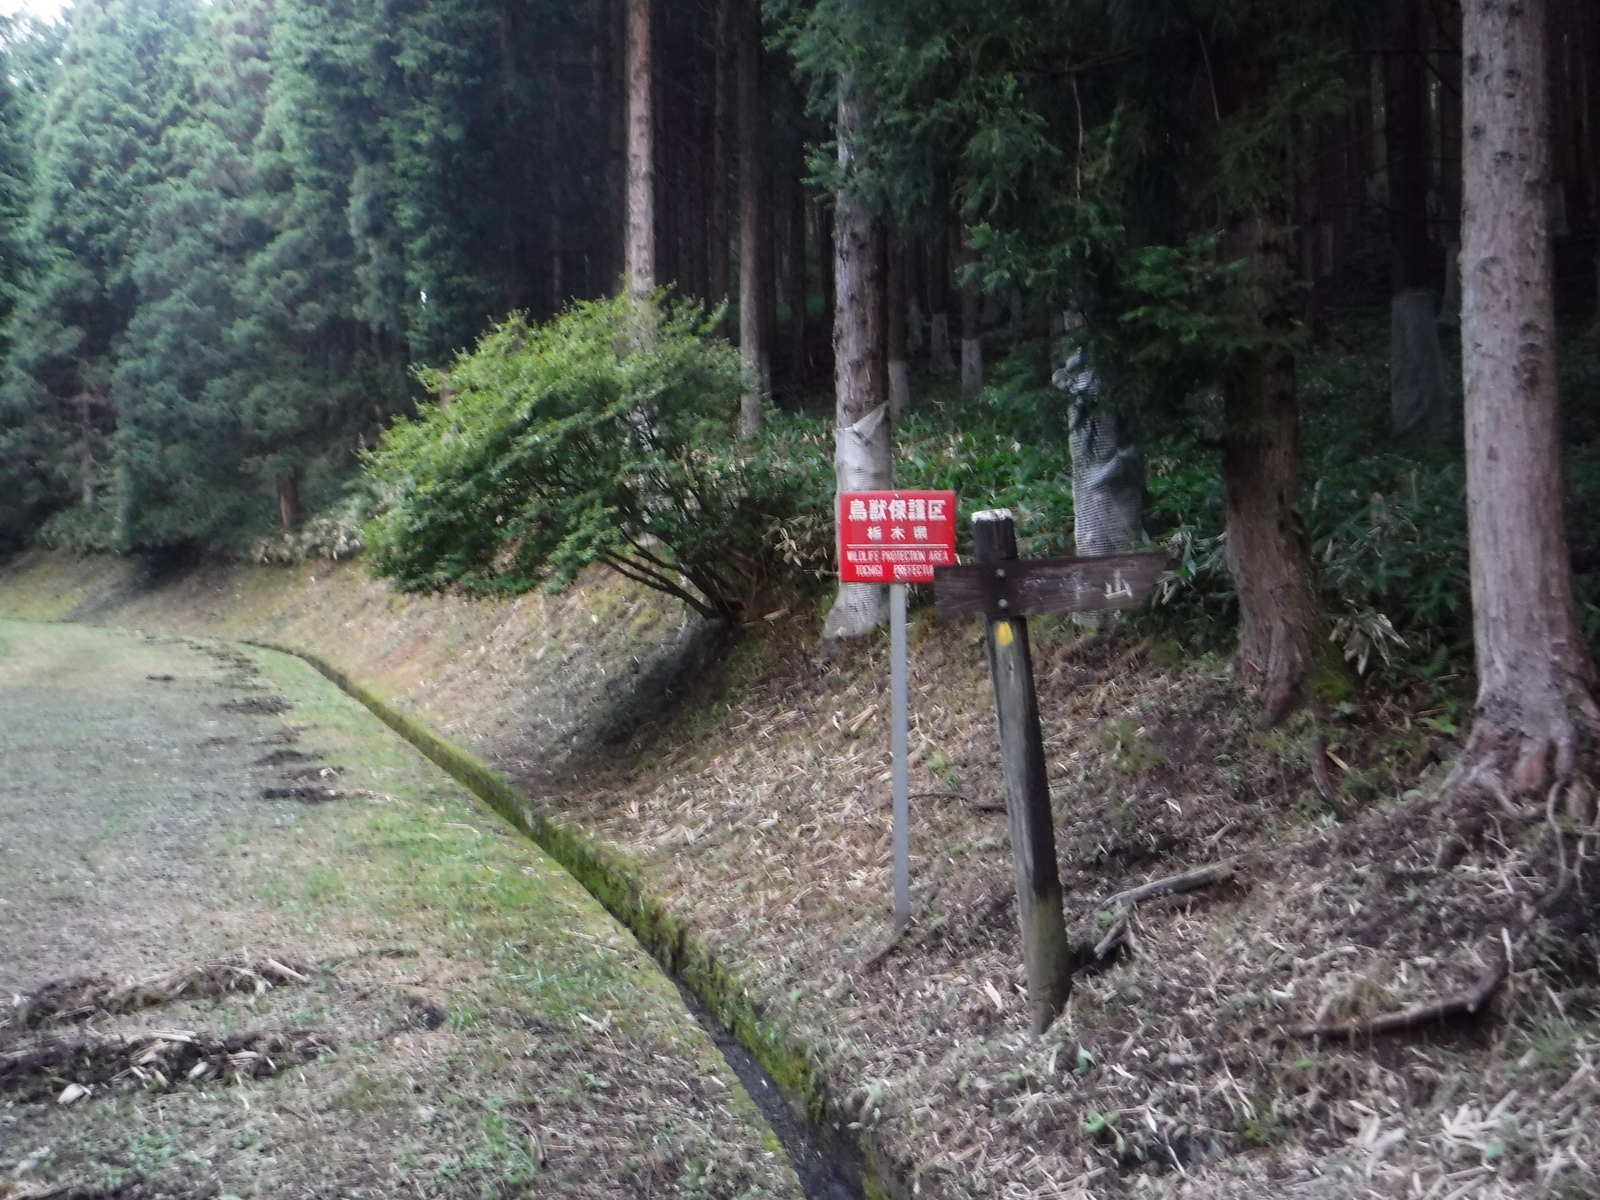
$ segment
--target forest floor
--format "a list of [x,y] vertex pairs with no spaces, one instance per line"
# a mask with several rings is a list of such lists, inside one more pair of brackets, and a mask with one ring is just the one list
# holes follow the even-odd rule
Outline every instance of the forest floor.
[[[1258,730],[1224,660],[1192,657],[1124,626],[1085,632],[1064,621],[1036,621],[1032,631],[1069,924],[1087,941],[1113,924],[1110,897],[1144,882],[1208,865],[1222,868],[1218,884],[1138,904],[1108,959],[1081,972],[1065,1016],[1042,1039],[1029,1036],[991,700],[977,627],[934,622],[925,608],[913,615],[913,936],[884,956],[891,929],[887,653],[881,643],[819,665],[812,657],[820,618],[812,604],[777,601],[741,632],[733,651],[657,718],[598,751],[580,746],[563,759],[526,754],[514,728],[482,712],[473,671],[506,673],[516,644],[541,645],[524,615],[461,603],[392,671],[372,648],[412,618],[387,600],[394,626],[369,632],[359,614],[373,606],[354,567],[264,579],[273,592],[317,613],[293,626],[297,643],[363,675],[404,709],[521,779],[538,804],[620,853],[741,979],[754,1004],[811,1046],[837,1104],[830,1115],[841,1131],[862,1130],[893,1175],[924,1196],[1408,1197],[1410,1200],[1556,1196],[1574,1199],[1600,1192],[1600,975],[1592,934],[1527,920],[1545,880],[1544,817],[1443,808],[1437,794],[1455,751],[1458,711],[1434,695],[1360,688],[1317,718]],[[0,610],[239,633],[263,620],[247,601],[208,609],[203,598],[256,590],[240,568],[197,570],[157,591],[115,591],[93,581],[116,569],[38,556],[0,576]],[[1358,1023],[1459,993],[1506,963],[1505,937],[1515,932],[1508,974],[1486,1007],[1391,1035],[1312,1036],[1300,1028]],[[598,613],[628,613],[638,599],[592,578],[547,617],[578,639],[584,604]],[[460,683],[429,690],[416,681],[454,671]],[[462,663],[457,646],[487,647],[477,666]]]
[[280,653],[170,635],[0,621],[0,996],[0,1196],[9,1197],[471,1197],[525,1194],[799,1198],[799,1185],[761,1116],[674,988],[632,939],[571,877],[305,663]]

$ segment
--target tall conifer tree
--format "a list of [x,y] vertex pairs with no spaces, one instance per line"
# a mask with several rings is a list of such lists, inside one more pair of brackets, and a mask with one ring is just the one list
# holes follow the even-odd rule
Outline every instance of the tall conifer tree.
[[[11,319],[24,301],[38,263],[38,248],[31,236],[28,218],[34,187],[33,137],[44,95],[48,92],[60,40],[53,28],[0,17],[0,383],[4,382],[12,341]],[[43,492],[37,473],[30,468],[34,456],[26,391],[21,405],[9,400],[0,387],[0,553],[18,545],[27,534]]]
[[272,235],[250,261],[236,288],[239,315],[227,333],[239,367],[222,383],[238,407],[239,430],[249,450],[242,468],[273,494],[279,524],[296,523],[309,492],[316,502],[332,500],[351,463],[352,447],[406,402],[403,299],[392,293],[374,295],[376,281],[394,285],[392,217],[383,191],[387,122],[370,100],[373,66],[393,45],[377,36],[376,7],[362,0],[282,0],[275,10],[268,103],[254,146],[259,217]]
[[25,222],[32,189],[31,148],[26,140],[28,121],[24,98],[11,80],[12,58],[8,45],[14,23],[9,18],[0,18],[0,363],[4,362],[9,342],[6,331],[7,322],[22,295],[30,256],[25,248]]
[[216,540],[251,525],[253,484],[239,469],[246,445],[229,379],[238,372],[238,348],[227,335],[239,313],[242,281],[249,257],[263,246],[268,232],[256,183],[253,143],[261,127],[267,92],[272,0],[217,0],[187,57],[194,97],[184,118],[167,129],[159,149],[165,177],[146,191],[147,215],[132,273],[140,299],[111,380],[119,421],[114,441],[124,544],[135,546]]
[[12,467],[29,475],[34,510],[63,509],[76,501],[83,523],[100,526],[100,539],[111,538],[101,485],[109,480],[109,443],[116,426],[110,376],[139,295],[132,270],[143,225],[145,190],[160,179],[159,148],[163,134],[185,112],[187,72],[180,61],[195,22],[189,0],[92,0],[74,7],[57,77],[45,104],[36,137],[36,194],[28,230],[41,255],[40,270],[15,319],[12,360],[0,390],[10,420],[26,428],[25,449]]

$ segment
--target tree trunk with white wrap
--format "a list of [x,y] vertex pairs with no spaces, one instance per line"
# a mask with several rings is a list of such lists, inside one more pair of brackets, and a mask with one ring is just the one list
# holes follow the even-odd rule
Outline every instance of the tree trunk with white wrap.
[[[885,348],[885,312],[881,246],[882,228],[855,189],[853,138],[859,122],[859,103],[849,77],[841,81],[838,109],[838,145],[843,182],[837,194],[835,218],[835,281],[836,484],[838,492],[887,489],[894,485]],[[867,635],[888,621],[888,591],[883,585],[843,583],[822,630],[824,642]]]

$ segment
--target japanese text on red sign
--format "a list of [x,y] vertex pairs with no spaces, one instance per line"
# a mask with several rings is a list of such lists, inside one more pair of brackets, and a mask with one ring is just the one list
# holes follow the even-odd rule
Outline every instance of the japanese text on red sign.
[[956,496],[953,492],[874,491],[839,494],[839,548],[841,582],[894,583],[932,583],[934,567],[955,563]]

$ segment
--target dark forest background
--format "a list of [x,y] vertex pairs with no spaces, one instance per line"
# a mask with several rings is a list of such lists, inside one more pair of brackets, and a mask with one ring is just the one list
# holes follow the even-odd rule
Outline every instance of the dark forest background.
[[[1052,380],[1074,349],[1090,355],[1106,397],[1142,445],[1147,532],[1176,548],[1186,630],[1229,629],[1232,589],[1222,565],[1217,378],[1241,347],[1227,229],[1240,210],[1282,212],[1285,241],[1274,336],[1295,362],[1301,414],[1303,513],[1335,635],[1365,665],[1393,652],[1417,671],[1443,673],[1468,647],[1454,251],[1460,239],[1460,9],[1450,0],[1269,4],[1230,0],[1063,5],[1014,0],[820,0],[812,4],[682,0],[652,6],[655,282],[723,314],[719,329],[752,351],[769,407],[767,438],[812,461],[821,510],[830,499],[839,89],[863,97],[848,180],[878,221],[887,360],[908,364],[913,396],[895,431],[901,481],[956,486],[976,503],[1012,502],[1032,549],[1071,548],[1071,409]],[[543,322],[575,300],[615,295],[624,267],[627,172],[626,3],[604,0],[82,0],[61,27],[11,22],[0,54],[0,552],[39,543],[81,550],[269,552],[272,537],[358,512],[359,453],[426,399],[416,369],[441,366],[513,311]],[[1600,222],[1600,4],[1551,0],[1555,237],[1575,563],[1592,627],[1600,562],[1596,249]],[[802,514],[774,529],[798,565],[828,534]]]

